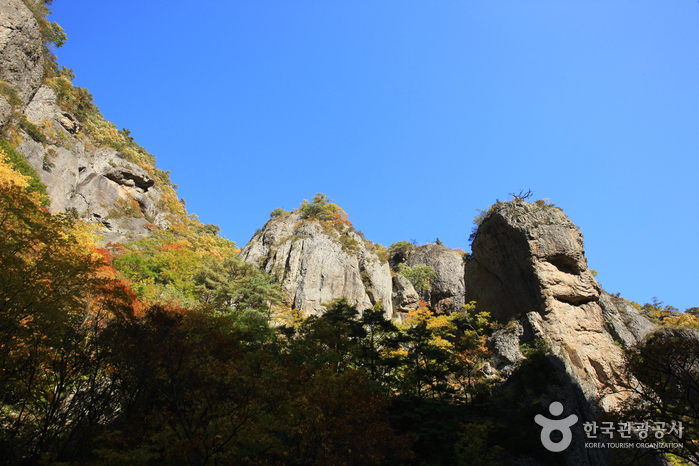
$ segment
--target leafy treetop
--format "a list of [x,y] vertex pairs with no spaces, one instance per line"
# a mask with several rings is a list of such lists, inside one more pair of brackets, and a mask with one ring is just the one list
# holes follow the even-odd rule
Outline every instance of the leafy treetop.
[[298,210],[303,214],[305,218],[315,219],[323,221],[331,221],[334,225],[339,226],[345,225],[351,228],[352,224],[348,219],[348,217],[344,210],[336,204],[326,195],[322,193],[318,193],[314,195],[313,200],[309,203],[305,198]]

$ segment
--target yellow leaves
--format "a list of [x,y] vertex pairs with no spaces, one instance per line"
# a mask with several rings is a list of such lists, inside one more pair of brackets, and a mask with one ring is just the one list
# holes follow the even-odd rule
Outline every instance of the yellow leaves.
[[118,198],[113,207],[109,210],[108,215],[111,218],[143,218],[144,216],[139,203],[127,192],[127,198]]
[[18,186],[24,188],[29,187],[28,177],[26,177],[13,168],[9,160],[9,158],[0,147],[0,183]]
[[447,340],[446,340],[440,336],[435,336],[431,341],[431,343],[435,346],[439,348],[448,350],[453,348],[453,343],[452,343]]
[[352,222],[349,221],[347,213],[341,208],[337,204],[331,203],[326,205],[324,209],[325,211],[321,216],[321,218],[326,218],[332,221],[334,225],[341,225],[352,226]]
[[413,310],[409,310],[408,314],[405,319],[404,322],[406,326],[413,326],[419,322],[427,320],[434,315],[432,311],[427,307],[423,301],[420,301],[420,308]]
[[455,331],[456,327],[452,321],[452,317],[444,314],[437,315],[421,301],[422,306],[415,310],[410,310],[404,321],[407,327],[416,325],[422,322],[426,322],[427,328],[431,330],[440,330],[450,332]]
[[690,327],[695,328],[699,327],[699,320],[697,317],[690,314],[683,313],[677,316],[664,317],[663,322],[664,325]]

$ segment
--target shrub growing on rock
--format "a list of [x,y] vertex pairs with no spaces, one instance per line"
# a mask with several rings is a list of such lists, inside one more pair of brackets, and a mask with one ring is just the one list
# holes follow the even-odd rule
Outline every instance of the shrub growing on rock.
[[398,265],[398,272],[410,281],[416,289],[424,290],[426,291],[430,289],[432,280],[436,277],[434,270],[430,267],[426,265],[418,264],[412,267],[406,265],[402,263]]

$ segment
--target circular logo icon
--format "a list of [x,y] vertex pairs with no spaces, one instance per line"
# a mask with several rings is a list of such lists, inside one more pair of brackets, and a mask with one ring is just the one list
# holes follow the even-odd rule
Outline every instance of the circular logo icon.
[[[572,440],[572,434],[570,427],[578,421],[577,415],[573,414],[560,420],[550,419],[540,414],[535,416],[535,422],[542,426],[541,441],[544,447],[551,452],[560,452],[566,449],[570,444]],[[549,405],[549,411],[552,416],[560,416],[563,412],[563,405],[559,402],[554,402]],[[559,442],[554,442],[551,438],[551,434],[555,431],[560,431],[563,437]]]

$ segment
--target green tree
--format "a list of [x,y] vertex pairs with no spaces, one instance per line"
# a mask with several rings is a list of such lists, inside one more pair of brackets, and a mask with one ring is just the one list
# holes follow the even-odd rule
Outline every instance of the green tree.
[[328,196],[322,193],[318,193],[314,195],[312,202],[309,202],[305,199],[299,209],[306,217],[311,218],[321,218],[326,212],[326,207],[332,203]]
[[199,296],[200,301],[211,305],[220,312],[227,313],[232,312],[240,316],[246,313],[250,315],[258,314],[264,317],[265,321],[269,320],[274,309],[281,307],[286,299],[279,283],[272,283],[270,276],[264,272],[236,257],[228,257],[221,259],[211,256],[203,258],[193,277],[196,292]]
[[416,289],[420,290],[427,291],[431,288],[431,282],[436,276],[436,274],[432,268],[426,265],[420,264],[410,267],[402,263],[398,265],[398,272],[410,281]]

